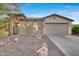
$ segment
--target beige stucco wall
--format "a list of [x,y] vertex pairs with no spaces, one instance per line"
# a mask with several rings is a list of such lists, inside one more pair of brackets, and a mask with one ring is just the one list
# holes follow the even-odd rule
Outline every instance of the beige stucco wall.
[[[68,34],[72,34],[72,29],[71,24],[72,22],[66,19],[56,16],[50,16],[52,17],[45,18],[44,23],[43,21],[45,27],[45,23],[67,23],[68,25]],[[44,27],[43,32],[45,35],[45,29]],[[54,19],[54,17],[55,17],[55,18]]]
[[[52,17],[45,18],[45,23],[69,23],[72,22],[68,20],[57,16],[51,16]],[[55,19],[53,18],[55,17]]]

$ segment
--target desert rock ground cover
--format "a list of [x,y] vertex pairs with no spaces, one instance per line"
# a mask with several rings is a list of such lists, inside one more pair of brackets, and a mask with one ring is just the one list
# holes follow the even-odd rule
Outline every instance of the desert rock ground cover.
[[[36,51],[40,48],[44,41],[45,42],[46,42],[48,46],[48,55],[51,56],[64,56],[64,53],[63,55],[62,51],[59,50],[56,46],[57,45],[53,45],[55,44],[51,42],[46,36],[42,35],[41,37],[39,36],[34,37],[32,36],[21,36],[23,35],[16,36],[12,35],[14,36],[10,36],[0,37],[0,44],[1,42],[0,47],[0,55],[5,56],[36,56]],[[18,40],[14,41],[13,41],[17,36]],[[11,39],[13,40],[10,40]]]

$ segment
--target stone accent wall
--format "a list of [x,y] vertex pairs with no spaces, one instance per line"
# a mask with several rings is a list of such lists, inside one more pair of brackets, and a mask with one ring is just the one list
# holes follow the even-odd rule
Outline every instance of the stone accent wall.
[[[13,14],[11,14],[10,17],[10,35],[13,35],[13,31],[14,33],[13,29],[16,24],[18,25],[19,23],[19,19],[21,19],[21,17],[19,16],[17,16]],[[19,29],[18,30],[19,32]]]
[[34,35],[39,34],[43,34],[43,26],[42,21],[38,20],[40,21],[22,21],[18,22],[20,23],[20,34],[23,35],[28,35],[28,34],[22,27],[21,29],[21,25],[24,25],[29,23],[30,22],[34,23],[32,24],[37,24],[38,28],[38,30],[36,31],[34,31],[30,34]]
[[22,17],[24,16],[18,16],[11,14],[10,17],[11,18],[10,21],[10,35],[13,35],[14,31],[13,30],[16,23],[17,23],[18,27],[18,34],[26,35],[27,34],[25,30],[25,29],[22,28],[21,25],[24,25],[30,22],[35,23],[33,24],[37,24],[38,30],[34,32],[30,33],[34,35],[41,34],[43,34],[43,21],[41,20],[30,20],[30,21],[26,19],[27,20],[19,20],[24,18]]
[[10,35],[14,34],[13,33],[13,32],[14,20],[16,20],[15,16],[14,15],[10,15]]

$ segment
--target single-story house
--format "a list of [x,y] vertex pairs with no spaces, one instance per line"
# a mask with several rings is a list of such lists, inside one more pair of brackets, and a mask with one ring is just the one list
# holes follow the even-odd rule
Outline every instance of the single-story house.
[[26,34],[27,34],[26,27],[26,25],[32,24],[32,27],[34,27],[34,29],[32,33],[33,34],[39,34],[52,35],[63,35],[72,34],[72,30],[71,32],[72,28],[71,24],[73,20],[69,18],[56,14],[54,14],[41,18],[29,18],[27,17],[23,14],[9,14],[10,18],[10,34],[23,34],[21,35]]

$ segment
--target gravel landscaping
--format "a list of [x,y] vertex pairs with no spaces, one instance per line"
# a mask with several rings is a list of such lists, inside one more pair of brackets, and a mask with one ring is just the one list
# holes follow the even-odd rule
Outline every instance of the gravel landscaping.
[[[0,56],[36,56],[36,51],[40,48],[44,41],[45,42],[46,42],[48,46],[48,55],[51,56],[63,56],[65,55],[61,52],[63,51],[61,51],[54,45],[55,44],[51,42],[46,36],[42,35],[41,37],[39,36],[33,37],[35,36],[13,36],[7,37],[9,36],[5,37],[0,37],[0,44],[1,42],[0,47]],[[18,39],[15,41],[13,40],[17,37]],[[2,42],[4,43],[1,43]]]

